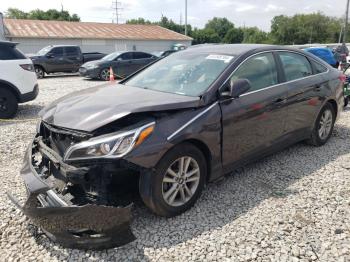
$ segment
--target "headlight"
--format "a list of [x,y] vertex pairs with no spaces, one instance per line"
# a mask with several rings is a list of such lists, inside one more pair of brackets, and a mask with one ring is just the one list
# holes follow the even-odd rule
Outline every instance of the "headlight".
[[155,123],[153,122],[131,131],[117,134],[111,134],[91,139],[74,145],[68,148],[67,152],[65,153],[64,160],[81,160],[85,159],[108,158],[118,158],[122,157],[127,154],[135,147],[141,144],[147,137],[151,135],[154,129]]
[[85,67],[88,69],[93,69],[98,68],[98,65],[89,65]]

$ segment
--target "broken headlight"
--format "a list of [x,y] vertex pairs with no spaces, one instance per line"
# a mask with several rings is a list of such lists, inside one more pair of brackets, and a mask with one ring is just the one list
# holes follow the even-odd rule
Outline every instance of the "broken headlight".
[[70,146],[65,154],[64,160],[81,160],[85,159],[108,158],[117,158],[122,157],[131,151],[135,147],[139,145],[150,135],[151,135],[154,129],[155,123],[153,122],[148,124],[134,130],[126,132],[120,133],[116,133],[93,138],[89,140]]

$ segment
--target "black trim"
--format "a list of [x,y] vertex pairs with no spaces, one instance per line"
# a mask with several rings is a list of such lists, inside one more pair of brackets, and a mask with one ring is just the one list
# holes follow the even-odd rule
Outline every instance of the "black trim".
[[22,93],[19,97],[19,102],[22,103],[28,102],[33,100],[37,97],[39,93],[39,88],[37,83],[34,87],[33,91],[23,94]]
[[17,99],[20,100],[21,94],[21,93],[17,87],[9,82],[8,82],[4,80],[0,79],[0,87],[2,87],[6,88],[11,91],[14,91],[15,94]]

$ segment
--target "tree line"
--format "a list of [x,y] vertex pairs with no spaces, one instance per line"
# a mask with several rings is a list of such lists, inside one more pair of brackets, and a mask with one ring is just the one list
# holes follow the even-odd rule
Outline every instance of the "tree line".
[[[280,15],[273,18],[271,22],[271,27],[269,32],[265,32],[257,27],[236,27],[231,21],[226,18],[215,17],[207,22],[203,29],[198,28],[188,25],[188,35],[193,38],[193,44],[214,43],[249,43],[278,44],[285,45],[315,43],[336,43],[339,39],[342,26],[344,21],[339,18],[327,16],[320,12],[310,14],[297,14],[293,16]],[[80,17],[76,14],[70,14],[68,11],[51,9],[46,11],[37,9],[27,12],[14,8],[9,8],[5,13],[5,17],[11,18],[22,19],[54,20],[73,21],[80,21]],[[179,33],[184,34],[185,30],[185,26],[177,23],[163,15],[159,21],[152,22],[143,18],[133,19],[127,20],[126,24],[153,24],[161,26]]]
[[45,11],[38,9],[33,10],[28,12],[25,12],[19,9],[15,8],[9,8],[5,13],[5,17],[7,18],[22,19],[45,20],[67,21],[80,21],[80,17],[76,14],[71,14],[67,11],[63,10],[50,9],[46,11]]
[[[320,12],[310,14],[299,14],[292,16],[288,16],[284,15],[276,16],[272,19],[270,32],[266,32],[256,27],[237,27],[230,21],[226,18],[215,17],[207,22],[203,29],[195,28],[188,24],[188,35],[193,38],[193,44],[214,43],[249,43],[272,44],[289,45],[296,44],[319,43],[334,43],[338,42],[341,30],[343,24],[343,20],[339,18],[331,17],[325,15]],[[185,32],[185,26],[181,25],[166,17],[162,16],[159,22],[152,22],[143,18],[133,19],[126,21],[130,24],[156,24],[182,34]]]

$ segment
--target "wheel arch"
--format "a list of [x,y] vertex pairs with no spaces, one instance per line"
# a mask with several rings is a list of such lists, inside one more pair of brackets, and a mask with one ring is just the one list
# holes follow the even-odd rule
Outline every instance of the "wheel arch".
[[335,118],[337,118],[338,114],[338,107],[337,103],[334,99],[330,99],[326,101],[326,103],[330,103],[332,106],[334,110],[335,114]]
[[197,139],[191,138],[182,141],[174,146],[174,147],[184,143],[188,143],[193,145],[199,149],[203,154],[206,160],[207,169],[207,173],[206,182],[210,181],[212,164],[211,165],[212,159],[212,155],[210,150],[208,146],[202,141]]
[[19,98],[21,97],[21,93],[17,87],[10,83],[4,80],[1,80],[0,78],[0,88],[4,88],[8,90],[14,94],[15,95],[18,102],[22,99]]

